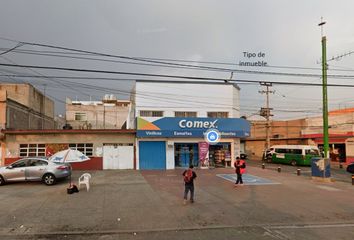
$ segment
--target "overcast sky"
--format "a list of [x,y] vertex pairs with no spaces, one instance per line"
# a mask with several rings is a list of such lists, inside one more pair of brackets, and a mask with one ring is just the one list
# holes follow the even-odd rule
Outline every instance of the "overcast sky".
[[[234,69],[252,70],[275,73],[274,75],[234,72],[233,80],[271,81],[321,83],[321,77],[282,76],[276,73],[314,74],[321,74],[321,66],[318,62],[321,57],[321,29],[317,26],[322,16],[327,23],[324,27],[324,33],[327,37],[328,58],[354,51],[354,1],[304,0],[260,0],[256,1],[220,0],[209,1],[175,0],[83,1],[69,1],[1,0],[0,5],[0,37],[19,41],[32,42],[118,55],[152,58],[187,60],[199,62],[178,62],[178,63]],[[56,51],[62,50],[24,45],[11,52],[0,55],[0,63],[11,63],[31,65],[70,67],[90,69],[190,76],[220,78],[230,78],[230,72],[193,70],[129,64],[26,54],[17,50]],[[30,82],[56,100],[56,113],[65,112],[64,102],[66,97],[79,100],[100,99],[105,93],[115,94],[122,98],[127,99],[132,86],[132,82],[95,80],[19,78],[0,76],[1,82]],[[273,85],[272,89],[276,93],[271,95],[271,105],[274,109],[274,119],[285,119],[317,115],[321,115],[321,87],[281,85]],[[265,95],[261,95],[258,91],[264,89],[258,84],[241,84],[241,114],[248,116],[256,113],[265,104]],[[6,67],[0,65],[0,75],[12,73],[19,75],[71,76],[134,78],[134,76],[68,72]],[[328,87],[330,109],[349,107],[354,107],[354,99],[353,88]],[[329,74],[338,75],[354,75],[354,54],[329,62]],[[268,67],[242,67],[237,65],[242,61],[259,61],[267,61]],[[16,42],[0,39],[0,54],[10,48],[16,46]],[[329,78],[327,83],[340,84],[352,84],[354,79]],[[242,52],[265,53],[264,57],[246,58]],[[80,82],[96,86],[93,90],[77,86]],[[208,62],[231,63],[235,65],[214,65],[203,63]]]

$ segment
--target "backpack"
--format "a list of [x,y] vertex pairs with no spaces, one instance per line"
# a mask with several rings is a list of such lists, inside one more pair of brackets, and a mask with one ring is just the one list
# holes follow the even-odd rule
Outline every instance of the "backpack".
[[67,189],[67,194],[69,194],[78,193],[79,191],[77,186],[75,185],[73,185],[68,188]]
[[185,183],[190,183],[193,177],[193,171],[190,169],[188,169],[184,175],[184,179]]

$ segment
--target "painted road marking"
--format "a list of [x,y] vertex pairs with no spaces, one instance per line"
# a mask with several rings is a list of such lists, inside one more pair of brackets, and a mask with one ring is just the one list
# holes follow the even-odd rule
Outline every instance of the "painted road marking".
[[[268,185],[281,184],[268,179],[263,178],[248,174],[243,174],[242,177],[245,186],[246,185]],[[237,175],[235,174],[217,174],[216,176],[220,177],[231,182],[235,183],[237,179]]]
[[315,228],[339,228],[354,227],[354,224],[352,223],[336,223],[332,224],[319,224],[317,225],[313,224],[305,225],[307,224],[301,225],[291,225],[277,226],[273,226],[263,227],[266,229],[305,229],[310,228],[308,229]]
[[342,190],[333,187],[325,186],[317,186],[318,188],[323,189],[329,191],[340,191]]

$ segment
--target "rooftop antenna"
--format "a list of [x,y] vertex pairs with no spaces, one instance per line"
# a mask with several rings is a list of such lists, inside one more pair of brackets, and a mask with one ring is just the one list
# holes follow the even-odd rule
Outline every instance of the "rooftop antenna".
[[233,76],[233,72],[231,72],[230,79],[228,80],[224,80],[225,83],[227,83],[232,80]]

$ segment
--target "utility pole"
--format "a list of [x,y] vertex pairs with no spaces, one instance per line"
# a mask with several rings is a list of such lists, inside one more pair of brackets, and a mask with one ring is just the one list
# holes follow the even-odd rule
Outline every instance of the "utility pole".
[[323,26],[326,22],[325,23],[321,17],[321,21],[322,22],[317,25],[321,27],[321,34],[322,40],[321,38],[322,48],[322,79],[323,89],[322,87],[323,95],[323,143],[324,157],[327,158],[329,157],[329,142],[328,137],[329,139],[328,128],[328,109],[327,88],[327,69],[326,48],[326,36],[323,36]]
[[42,131],[45,127],[45,111],[46,105],[45,107],[46,103],[46,100],[45,102],[46,98],[46,84],[44,84],[43,104],[42,115],[42,120],[41,118],[42,122],[41,120],[42,126]]
[[276,92],[268,89],[272,86],[272,83],[262,82],[259,84],[266,87],[266,90],[259,91],[259,93],[264,94],[266,94],[266,106],[265,108],[261,108],[260,115],[266,118],[266,149],[268,150],[270,147],[270,127],[271,129],[270,121],[270,117],[273,116],[270,112],[274,108],[270,108],[269,105],[269,95],[270,93],[274,94]]

